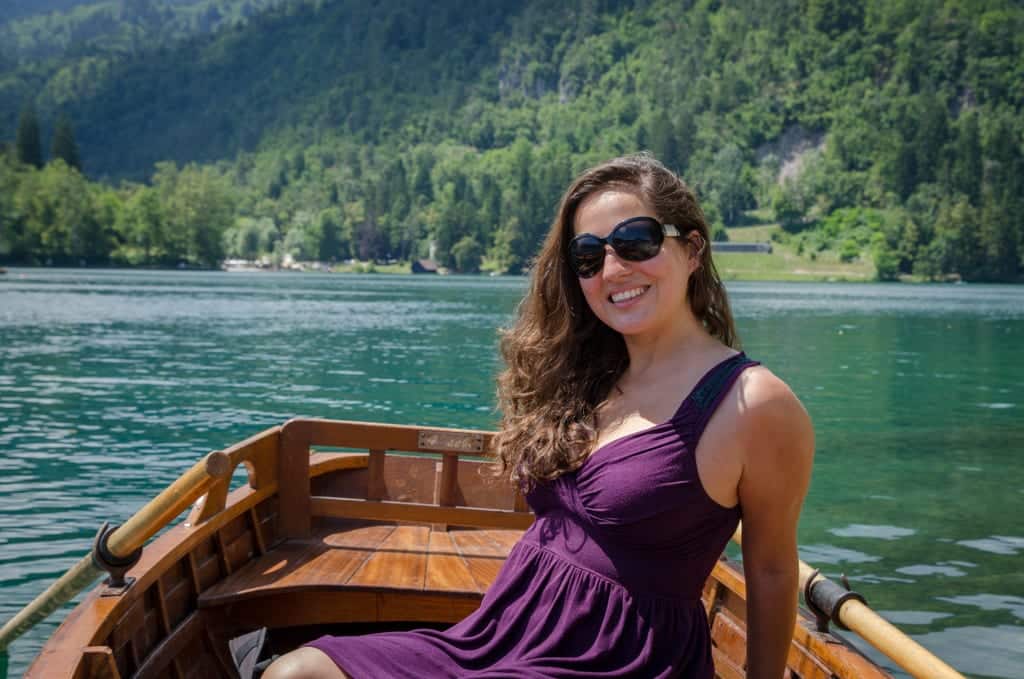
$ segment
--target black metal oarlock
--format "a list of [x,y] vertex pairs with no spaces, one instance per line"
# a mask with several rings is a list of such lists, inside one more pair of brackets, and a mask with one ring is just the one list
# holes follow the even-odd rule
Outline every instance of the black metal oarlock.
[[848,582],[844,574],[842,578],[845,588],[826,578],[815,580],[820,573],[820,569],[815,569],[807,580],[804,587],[804,602],[816,618],[816,629],[820,632],[829,632],[829,623],[832,622],[842,630],[848,630],[839,617],[840,608],[849,600],[856,600],[866,605],[866,600],[860,593],[850,590]]
[[140,547],[130,554],[119,558],[109,551],[108,544],[109,538],[119,526],[118,524],[112,525],[106,521],[99,530],[94,541],[91,556],[93,562],[97,568],[107,571],[110,576],[104,581],[105,589],[101,592],[101,596],[119,596],[125,592],[136,579],[132,577],[126,578],[124,574],[139,561],[143,549]]

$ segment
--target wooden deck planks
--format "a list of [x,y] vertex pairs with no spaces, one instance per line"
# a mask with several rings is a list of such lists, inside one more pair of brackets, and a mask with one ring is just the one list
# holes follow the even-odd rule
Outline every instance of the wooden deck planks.
[[427,525],[396,525],[347,520],[317,521],[312,538],[284,541],[202,593],[199,606],[207,608],[264,596],[307,590],[350,590],[371,589],[444,594],[449,593],[479,596],[493,582],[508,552],[520,533],[512,530],[433,530]]
[[[493,530],[462,530],[452,531],[451,535],[456,547],[465,560],[469,571],[481,592],[486,591],[496,577],[511,547],[505,545],[508,541],[506,535],[510,531],[501,531],[497,533]],[[494,534],[500,535],[499,539],[495,539]]]
[[364,562],[348,581],[347,585],[383,587],[418,590],[423,590],[426,575],[427,549],[430,529],[426,526],[399,525],[391,533]]
[[494,539],[493,530],[459,530],[451,532],[453,539],[464,556],[485,556],[505,558],[510,550]]
[[482,592],[477,581],[470,571],[465,560],[459,552],[451,536],[447,531],[439,530],[432,530],[429,539],[425,588],[431,590],[469,592],[477,593]]
[[392,534],[396,527],[392,524],[373,524],[367,525],[361,522],[347,521],[325,522],[318,532],[323,543],[328,547],[373,550]]

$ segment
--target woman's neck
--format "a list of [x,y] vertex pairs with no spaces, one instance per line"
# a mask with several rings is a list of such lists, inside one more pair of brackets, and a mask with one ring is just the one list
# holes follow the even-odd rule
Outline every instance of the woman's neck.
[[671,327],[641,336],[624,336],[626,347],[629,357],[629,367],[625,376],[628,380],[641,379],[646,375],[657,374],[671,366],[677,368],[707,350],[720,346],[720,342],[708,334],[702,323],[687,309]]

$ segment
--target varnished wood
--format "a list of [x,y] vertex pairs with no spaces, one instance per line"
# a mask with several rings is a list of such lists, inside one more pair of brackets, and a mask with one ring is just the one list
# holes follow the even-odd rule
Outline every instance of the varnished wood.
[[255,508],[250,508],[247,513],[256,543],[256,547],[260,555],[267,553],[267,542],[263,532],[263,527]]
[[150,653],[134,675],[135,679],[155,679],[168,676],[175,660],[179,658],[190,644],[199,639],[205,628],[205,622],[200,613],[193,613],[176,628],[159,644]]
[[[804,665],[797,654],[805,652],[815,659],[815,663],[827,668],[829,677],[836,677],[840,679],[860,679],[870,677],[890,677],[890,675],[858,652],[829,633],[823,633],[815,631],[813,620],[802,610],[795,626],[788,662],[792,669],[799,671]],[[713,642],[716,632],[715,622],[720,611],[726,611],[730,621],[745,627],[745,581],[736,563],[726,560],[717,562],[711,576],[717,583],[717,600],[711,607]]]
[[460,502],[457,496],[458,484],[458,465],[459,459],[457,455],[451,454],[445,454],[442,459],[439,483],[438,498],[438,504],[442,506],[454,506]]
[[191,524],[201,523],[222,511],[225,505],[229,488],[230,477],[225,479],[220,479],[213,483],[205,495],[196,502],[187,520]]
[[712,657],[715,668],[715,677],[723,679],[745,679],[746,675],[744,670],[734,659],[717,647],[712,646]]
[[723,612],[714,616],[711,626],[712,638],[715,648],[729,658],[736,667],[743,668],[746,663],[746,636],[744,628],[728,613]]
[[429,538],[429,528],[424,526],[399,525],[388,535],[350,578],[347,584],[354,586],[391,587],[400,589],[423,590],[426,570],[426,550]]
[[292,541],[283,544],[263,557],[248,564],[232,576],[211,587],[199,596],[198,605],[205,608],[262,596],[272,592],[291,592],[303,589],[326,589],[343,586],[371,554],[372,550],[326,548],[323,544],[312,541]]
[[465,559],[461,555],[447,530],[434,529],[430,533],[428,547],[426,576],[424,587],[430,590],[456,591],[478,593],[483,592],[469,570]]
[[395,622],[440,623],[451,624],[463,619],[479,606],[481,595],[460,593],[430,594],[397,590],[382,591],[366,589],[312,591],[308,590],[239,601],[228,606],[204,609],[214,627],[230,637],[262,626],[277,628],[327,624]]
[[[78,671],[82,661],[82,647],[102,645],[126,610],[164,573],[183,559],[192,561],[191,555],[198,545],[209,540],[212,532],[258,503],[270,497],[275,489],[271,487],[258,491],[243,486],[230,494],[228,505],[220,515],[198,527],[190,527],[182,523],[165,532],[144,550],[140,561],[127,574],[136,578],[136,583],[121,597],[99,597],[99,590],[93,590],[67,617],[29,668],[25,677],[45,679],[68,676]],[[197,589],[202,589],[201,578],[197,567],[193,585]]]
[[494,531],[467,531],[453,532],[452,537],[463,556],[506,557],[514,541],[508,541],[508,535],[503,533],[496,535]]
[[[423,449],[418,446],[420,432],[426,430],[477,436],[483,436],[483,454],[489,453],[494,433],[452,428],[428,427],[309,419],[301,421],[308,423],[314,445],[363,449],[380,449],[410,451],[437,452],[433,449]],[[453,450],[450,452],[461,453],[466,451]]]
[[263,431],[227,448],[223,452],[229,456],[233,467],[243,463],[247,470],[249,486],[258,490],[277,481],[276,471],[277,459],[280,443],[280,434],[282,427],[276,426]]
[[372,449],[369,451],[368,474],[368,482],[366,496],[366,500],[378,501],[386,498],[385,473],[385,464],[386,452],[381,449]]
[[117,668],[112,650],[106,646],[90,646],[83,649],[82,676],[92,679],[120,679],[121,676]]
[[[348,520],[324,526],[310,539],[288,541],[261,558],[255,559],[230,577],[206,590],[199,598],[199,607],[205,609],[229,605],[249,599],[295,593],[303,590],[360,589],[399,589],[413,592],[482,594],[502,564],[504,552],[498,544],[508,540],[508,531],[499,531],[499,540],[483,539],[478,535],[487,531],[432,531],[428,526],[406,525],[390,526],[378,524],[361,525]],[[487,544],[486,555],[462,553],[453,536],[473,534],[463,541],[470,545]]]
[[280,446],[277,468],[279,507],[278,525],[281,536],[287,538],[301,538],[309,535],[310,531],[311,514],[309,464],[309,450],[311,442],[311,426],[308,421],[292,420],[285,424],[280,435]]
[[109,550],[116,556],[123,557],[132,553],[176,517],[197,499],[207,492],[209,488],[221,478],[231,475],[231,466],[226,454],[214,450],[181,477],[161,492],[151,501],[111,534],[108,543]]
[[496,528],[524,529],[533,523],[533,515],[500,510],[440,506],[414,503],[379,502],[340,498],[317,497],[312,498],[312,511],[316,516],[347,517],[387,521],[402,521]]

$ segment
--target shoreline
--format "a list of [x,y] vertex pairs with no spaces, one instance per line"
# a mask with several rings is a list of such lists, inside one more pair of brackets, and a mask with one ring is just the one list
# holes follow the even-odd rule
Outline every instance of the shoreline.
[[[369,262],[352,265],[339,265],[334,267],[282,268],[242,267],[230,269],[220,268],[139,266],[76,266],[6,265],[0,268],[0,281],[18,276],[18,272],[49,271],[142,272],[148,271],[159,272],[245,274],[286,274],[361,275],[365,276],[382,275],[412,276],[444,278],[448,276],[488,278],[527,278],[528,274],[495,273],[486,271],[475,273],[425,274],[413,273],[407,264],[387,264],[373,265]],[[1001,285],[1014,286],[1023,285],[1024,281],[974,282],[952,278],[945,280],[929,280],[911,275],[904,275],[895,280],[881,281],[858,272],[833,270],[811,271],[804,269],[785,269],[773,271],[759,271],[755,268],[739,268],[715,263],[723,282],[830,283],[925,285]]]

